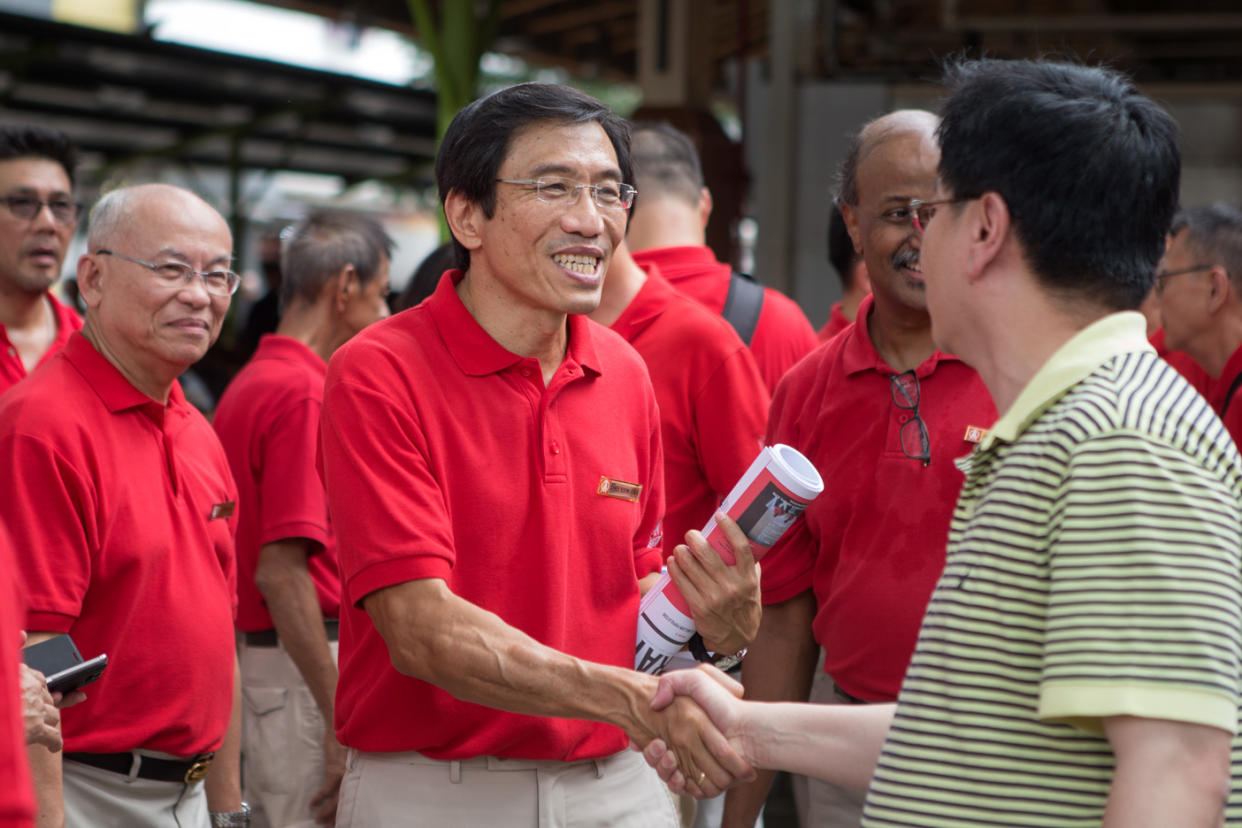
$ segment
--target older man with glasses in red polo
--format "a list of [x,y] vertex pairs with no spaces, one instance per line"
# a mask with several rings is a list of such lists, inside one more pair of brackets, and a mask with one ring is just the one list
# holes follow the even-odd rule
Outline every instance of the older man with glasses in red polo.
[[[812,461],[826,482],[826,492],[807,510],[805,518],[764,558],[762,578],[764,613],[743,672],[747,698],[853,704],[893,701],[897,696],[930,592],[944,564],[944,542],[962,476],[952,462],[981,440],[997,413],[976,371],[934,347],[919,259],[921,239],[910,203],[933,195],[939,154],[934,137],[937,117],[922,111],[897,111],[864,126],[841,165],[838,199],[853,244],[865,261],[873,294],[861,303],[855,322],[788,373],[774,394],[766,442],[792,444]],[[809,779],[802,813],[806,826],[858,826],[863,794]],[[772,778],[763,773],[755,783],[728,792],[723,826],[753,826]],[[816,661],[822,648],[826,655],[820,670]]]
[[31,125],[0,126],[0,233],[0,393],[11,387],[63,346],[82,323],[75,312],[58,301],[48,290],[60,277],[65,254],[76,227],[80,207],[72,198],[76,152],[66,135],[55,130]]
[[1166,347],[1188,353],[1211,377],[1207,398],[1235,441],[1242,446],[1242,403],[1236,399],[1242,386],[1242,209],[1232,204],[1218,203],[1208,206],[1187,209],[1176,215],[1169,237],[1167,249],[1156,274],[1154,287],[1164,327]]
[[78,261],[78,278],[87,308],[84,328],[39,370],[0,398],[0,467],[8,480],[22,480],[0,500],[0,518],[13,540],[17,573],[26,597],[29,645],[67,632],[87,657],[107,653],[110,665],[83,703],[63,713],[64,758],[33,745],[30,758],[43,824],[152,826],[246,826],[248,821],[238,779],[238,713],[233,625],[235,585],[234,544],[236,490],[223,449],[205,419],[187,402],[176,379],[215,342],[240,278],[230,270],[232,240],[227,222],[201,198],[181,188],[153,184],[113,191],[102,198],[92,214],[88,253]]

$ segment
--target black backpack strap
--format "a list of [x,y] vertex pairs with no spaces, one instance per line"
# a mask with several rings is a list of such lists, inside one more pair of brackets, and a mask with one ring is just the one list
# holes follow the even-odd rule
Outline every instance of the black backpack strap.
[[1232,382],[1229,388],[1219,416],[1223,419],[1230,406],[1237,391],[1242,383],[1242,373],[1240,373]]
[[732,272],[729,287],[722,315],[731,324],[745,344],[749,346],[755,332],[764,300],[764,289],[750,275]]

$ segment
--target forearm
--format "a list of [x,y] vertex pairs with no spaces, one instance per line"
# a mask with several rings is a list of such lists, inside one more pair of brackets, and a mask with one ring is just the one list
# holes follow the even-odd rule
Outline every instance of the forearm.
[[[743,666],[743,680],[746,698],[761,701],[805,701],[809,696],[813,675],[817,665],[819,649],[811,631],[816,607],[813,593],[807,591],[782,603],[765,607],[758,632]],[[723,826],[752,826],[762,809],[775,775],[771,770],[760,770],[754,782],[728,791],[724,812]],[[781,766],[773,764],[764,767],[777,769]]]
[[28,753],[35,790],[37,813],[37,827],[42,828],[60,828],[64,825],[65,817],[63,801],[62,760],[60,753],[53,753],[41,745],[28,745]]
[[[256,584],[264,598],[278,636],[305,681],[325,721],[331,724],[338,674],[324,626],[324,621],[315,586],[306,565],[306,555],[298,547],[305,541],[284,541],[264,546],[256,572]],[[283,547],[284,555],[272,555],[273,548]],[[291,545],[295,554],[288,553]]]
[[428,579],[401,584],[372,593],[364,603],[386,643],[396,670],[435,685],[457,698],[502,710],[530,715],[575,718],[607,722],[619,726],[640,745],[654,736],[647,722],[656,679],[627,669],[580,660],[544,645],[503,621],[500,617],[453,594],[441,579]]
[[745,754],[759,767],[784,770],[818,778],[843,786],[864,790],[869,786],[896,709],[895,703],[868,705],[813,705],[801,703],[754,703],[746,705],[749,713],[743,732]]
[[233,680],[233,703],[228,725],[222,745],[216,752],[204,782],[204,788],[210,812],[234,812],[240,810],[242,802],[240,776],[241,710],[240,671],[235,660]]
[[1104,727],[1114,751],[1116,766],[1103,823],[1104,828],[1213,828],[1224,824],[1224,805],[1230,789],[1230,736],[1226,731],[1201,725],[1134,717],[1119,716],[1104,719]]

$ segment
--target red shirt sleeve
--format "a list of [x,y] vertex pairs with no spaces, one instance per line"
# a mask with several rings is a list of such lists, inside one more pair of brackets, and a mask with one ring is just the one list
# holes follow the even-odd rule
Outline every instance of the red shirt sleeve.
[[14,549],[24,553],[15,555],[20,581],[25,591],[27,604],[26,629],[33,631],[68,632],[78,615],[91,580],[92,561],[89,549],[97,545],[97,539],[88,538],[86,533],[98,525],[88,476],[81,474],[44,441],[26,434],[8,434],[0,438],[0,455],[8,459],[14,469],[20,469],[21,485],[11,486],[5,497],[0,499],[0,520],[8,530]]
[[696,436],[699,446],[705,477],[712,489],[723,498],[748,468],[762,445],[769,399],[768,392],[749,350],[743,347],[733,353],[699,390],[694,408]]
[[289,538],[305,538],[316,542],[316,552],[321,552],[328,540],[326,493],[316,467],[316,460],[319,448],[319,424],[322,405],[316,399],[305,398],[287,412],[268,430],[262,453],[258,500],[263,504],[259,541],[261,545]]

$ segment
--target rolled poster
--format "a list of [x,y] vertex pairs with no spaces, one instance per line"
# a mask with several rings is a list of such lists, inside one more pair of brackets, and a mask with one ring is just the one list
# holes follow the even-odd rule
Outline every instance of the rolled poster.
[[[823,490],[823,481],[814,466],[797,450],[782,443],[763,448],[721,504],[720,509],[737,523],[750,540],[755,559],[759,560],[788,530],[809,505]],[[635,670],[656,675],[663,672],[672,656],[681,650],[695,631],[688,605],[666,571],[640,602],[635,655]],[[727,564],[734,564],[732,549],[713,516],[701,533]]]

